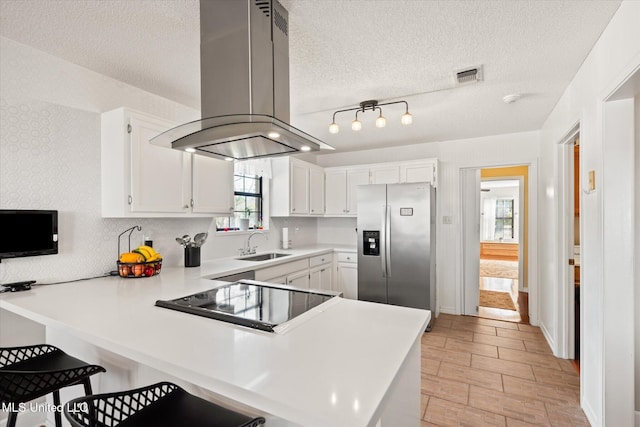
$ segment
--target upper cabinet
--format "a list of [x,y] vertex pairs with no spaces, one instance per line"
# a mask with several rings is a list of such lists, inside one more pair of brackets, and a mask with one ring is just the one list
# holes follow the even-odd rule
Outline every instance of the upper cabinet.
[[201,158],[184,152],[150,144],[150,139],[176,125],[175,123],[125,108],[121,108],[102,114],[101,120],[101,169],[102,217],[181,217],[192,216],[196,213],[209,214],[228,214],[233,205],[233,163],[215,159]]
[[410,162],[404,162],[400,164],[400,182],[412,183],[415,182],[429,182],[432,186],[437,187],[437,177],[438,163],[437,159],[427,159]]
[[324,215],[324,171],[322,167],[290,157],[278,157],[272,159],[271,216],[306,215]]
[[370,176],[369,168],[325,168],[325,214],[333,216],[352,216],[357,214],[357,186],[369,184]]

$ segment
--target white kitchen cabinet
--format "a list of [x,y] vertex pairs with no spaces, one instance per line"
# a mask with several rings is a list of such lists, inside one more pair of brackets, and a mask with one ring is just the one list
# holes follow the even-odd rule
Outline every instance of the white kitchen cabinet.
[[210,213],[223,214],[227,216],[232,215],[234,210],[234,186],[233,182],[234,166],[233,162],[216,159],[198,155],[192,155],[192,211],[195,213]]
[[325,190],[324,183],[325,185],[324,168],[314,165],[309,165],[309,213],[312,215],[322,215],[325,211]]
[[290,157],[271,158],[272,166],[271,216],[297,216],[320,215],[324,214],[324,172],[322,167]]
[[437,168],[438,164],[437,159],[427,159],[413,162],[404,162],[400,164],[400,182],[408,183],[417,182],[428,182],[432,184],[432,186],[437,187]]
[[310,288],[314,289],[329,290],[333,290],[332,276],[332,272],[331,263],[327,263],[310,268],[309,271]]
[[375,165],[370,168],[370,184],[395,184],[400,182],[400,167],[396,164],[391,164],[387,165],[383,164],[384,165]]
[[357,254],[354,252],[337,252],[335,257],[336,263],[337,280],[335,282],[335,291],[342,292],[344,298],[353,299],[357,299],[358,278],[357,263]]
[[148,140],[177,125],[172,122],[126,108],[121,108],[101,114],[101,204],[103,217],[172,217],[211,216],[203,214],[229,213],[233,190],[233,168],[221,161],[205,158],[192,159],[193,155],[185,152],[151,144]]
[[300,288],[304,288],[308,289],[310,287],[309,270],[303,270],[298,272],[287,275],[287,285],[288,285]]
[[325,169],[325,215],[338,216],[355,216],[357,213],[357,186],[369,184],[369,176],[370,172],[368,168],[358,168],[329,168]]

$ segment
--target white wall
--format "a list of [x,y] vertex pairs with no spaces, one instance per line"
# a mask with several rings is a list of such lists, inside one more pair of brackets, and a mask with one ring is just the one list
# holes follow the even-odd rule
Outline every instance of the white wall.
[[[640,427],[640,308],[640,269],[640,186],[637,186],[635,194],[635,218],[634,222],[635,226],[635,259],[636,273],[634,286],[635,292],[635,356],[635,397],[636,427]],[[640,95],[636,95],[634,104],[635,112],[635,180],[636,184],[640,183]]]
[[597,190],[590,194],[583,194],[581,212],[581,265],[583,281],[581,285],[581,308],[585,314],[582,318],[581,327],[583,331],[581,343],[581,382],[582,406],[591,423],[598,426],[604,424],[604,392],[603,327],[606,314],[603,310],[604,287],[603,278],[603,193],[616,190],[606,188],[602,185],[603,159],[602,121],[602,101],[640,61],[640,2],[624,1],[543,126],[541,131],[540,206],[540,223],[545,225],[546,231],[538,236],[540,244],[540,322],[556,354],[561,342],[567,339],[563,320],[564,290],[559,279],[564,262],[559,259],[559,193],[559,144],[567,132],[579,121],[581,141],[581,181],[586,183],[588,170],[595,170]]
[[[199,117],[199,112],[8,39],[0,37],[0,188],[0,208],[27,209],[59,209],[60,253],[55,255],[4,260],[0,265],[0,283],[31,279],[40,282],[61,281],[99,275],[114,269],[117,256],[117,235],[133,225],[141,225],[145,234],[150,232],[156,248],[163,254],[165,266],[183,266],[183,252],[174,237],[206,231],[211,233],[202,251],[202,259],[235,255],[248,235],[214,236],[215,225],[211,219],[102,219],[100,212],[100,113],[125,106],[177,122],[185,122]],[[294,245],[300,246],[315,243],[316,229],[315,219],[273,220],[269,241],[257,236],[251,240],[262,250],[279,247],[279,228],[289,226]],[[141,243],[142,233],[134,233],[134,245]]]
[[[317,163],[326,167],[408,160],[424,158],[438,158],[440,162],[439,169],[439,182],[437,192],[437,212],[436,239],[438,298],[441,312],[459,314],[462,310],[461,244],[460,219],[460,169],[466,167],[500,166],[526,164],[536,164],[538,156],[539,132],[524,132],[519,133],[478,138],[412,145],[354,152],[317,155]],[[348,222],[329,221],[325,220],[318,220],[318,240],[320,241],[330,235],[349,235],[343,231],[356,225]],[[530,265],[535,266],[536,243],[536,223],[532,220],[530,224]],[[537,275],[534,267],[530,271],[529,283],[535,283]],[[442,216],[452,216],[453,224],[442,224]],[[536,322],[533,313],[531,322]],[[534,202],[530,210],[536,209]],[[531,197],[535,197],[534,192],[530,192]],[[352,244],[355,245],[355,233]]]

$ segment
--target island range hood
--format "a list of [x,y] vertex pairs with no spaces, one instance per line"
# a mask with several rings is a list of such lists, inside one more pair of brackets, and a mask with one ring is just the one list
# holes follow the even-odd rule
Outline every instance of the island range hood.
[[150,140],[153,144],[216,158],[241,160],[262,157],[293,154],[302,151],[314,151],[334,148],[290,125],[289,74],[288,13],[277,0],[200,0],[201,65],[201,114],[203,119],[185,124],[169,130]]

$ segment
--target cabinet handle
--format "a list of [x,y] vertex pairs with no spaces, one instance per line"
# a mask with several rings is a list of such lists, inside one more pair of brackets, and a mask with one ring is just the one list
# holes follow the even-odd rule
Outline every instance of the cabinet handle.
[[229,210],[229,211],[233,212],[234,211],[234,207],[230,207]]
[[292,212],[295,212],[296,209],[294,208],[292,208]]
[[190,202],[191,207],[195,206],[194,205],[194,199],[191,199]]
[[128,197],[128,204],[131,205],[132,203],[132,197],[130,194]]
[[183,208],[186,209],[190,208],[189,207],[188,203],[187,205],[186,203]]
[[319,271],[322,272],[323,272],[327,269],[324,268]]

